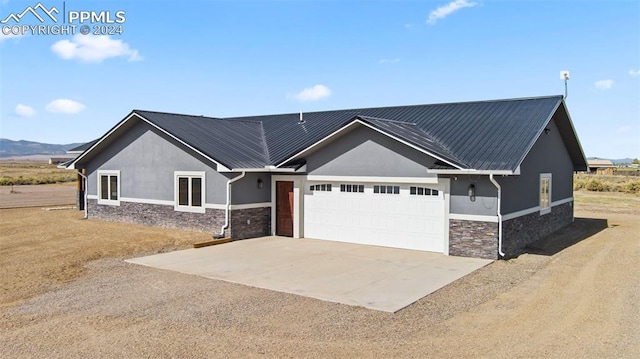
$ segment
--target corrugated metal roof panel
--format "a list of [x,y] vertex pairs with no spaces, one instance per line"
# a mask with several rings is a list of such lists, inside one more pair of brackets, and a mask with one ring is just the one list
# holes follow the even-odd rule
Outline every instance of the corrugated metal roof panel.
[[94,145],[98,140],[98,139],[91,141],[78,146],[71,149],[67,150],[67,152],[82,152],[88,149]]
[[440,104],[340,110],[304,113],[302,124],[298,113],[218,119],[206,117],[170,114],[145,111],[133,111],[230,168],[259,168],[269,165],[278,165],[295,154],[300,152],[338,130],[358,117],[379,129],[432,153],[462,168],[481,170],[515,170],[529,150],[562,100],[561,96]]
[[305,125],[298,125],[299,114],[292,114],[237,118],[231,120],[258,120],[263,123],[271,164],[277,164],[311,145],[343,126],[356,116],[364,116],[413,123],[442,148],[443,153],[447,152],[471,169],[484,170],[515,170],[562,99],[561,95],[546,97],[428,105],[402,106],[379,108],[371,108],[304,113]]
[[235,121],[199,116],[182,115],[136,110],[134,112],[198,150],[230,168],[256,168],[263,167],[268,162],[265,153],[261,123],[247,120]]
[[435,141],[425,132],[412,123],[408,123],[364,116],[358,116],[358,118],[380,130],[396,137],[422,149],[449,163],[454,165],[459,168],[465,168],[468,166],[453,154],[441,146]]

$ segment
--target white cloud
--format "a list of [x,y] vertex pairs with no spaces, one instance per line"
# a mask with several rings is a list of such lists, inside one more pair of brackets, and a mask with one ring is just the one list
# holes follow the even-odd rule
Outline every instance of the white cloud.
[[318,84],[312,87],[303,89],[301,92],[292,95],[288,95],[287,97],[296,99],[296,100],[304,102],[309,101],[315,101],[327,97],[331,96],[331,90],[327,87],[321,84]]
[[14,110],[17,115],[23,117],[30,117],[35,115],[37,113],[34,109],[29,106],[21,104],[18,104]]
[[614,82],[611,80],[608,79],[606,80],[595,81],[594,86],[598,89],[603,90],[607,90],[612,88]]
[[451,2],[446,5],[441,6],[434,10],[430,12],[429,16],[427,20],[427,24],[433,25],[440,19],[442,19],[455,12],[463,8],[476,6],[478,4],[475,2],[470,2],[466,0],[456,0]]
[[56,99],[48,104],[46,107],[47,112],[55,113],[74,114],[79,112],[83,110],[86,106],[82,104],[72,100],[68,99]]
[[413,24],[409,23],[407,23],[403,26],[408,29],[413,27]]
[[8,35],[3,34],[0,30],[0,43],[12,39],[18,39],[22,37],[24,36],[22,35],[21,35],[7,34]]
[[630,69],[632,70],[628,70],[630,71],[628,72],[630,76],[636,77],[640,76],[640,69],[636,70]]
[[392,59],[382,59],[377,62],[380,64],[389,64],[396,63],[400,62],[400,58],[396,58]]
[[52,45],[51,50],[63,59],[77,59],[84,62],[93,62],[97,63],[101,62],[105,59],[113,57],[128,57],[128,61],[139,61],[143,59],[139,54],[138,50],[131,49],[129,45],[121,40],[112,40],[109,36],[103,35],[96,36],[90,35],[83,35],[77,34],[70,40],[60,40]]

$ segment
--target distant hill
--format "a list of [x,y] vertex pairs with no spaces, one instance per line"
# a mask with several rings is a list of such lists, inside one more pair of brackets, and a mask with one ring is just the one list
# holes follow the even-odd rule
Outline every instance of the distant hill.
[[65,155],[67,150],[81,145],[83,143],[61,144],[49,144],[22,140],[16,141],[0,138],[0,158],[19,156],[44,155]]
[[633,159],[631,158],[626,158],[622,159],[612,159],[611,161],[615,164],[629,164],[633,162]]
[[605,160],[611,160],[613,164],[628,164],[632,163],[633,159],[632,158],[614,159],[610,159],[598,157],[589,157],[588,160],[598,159]]

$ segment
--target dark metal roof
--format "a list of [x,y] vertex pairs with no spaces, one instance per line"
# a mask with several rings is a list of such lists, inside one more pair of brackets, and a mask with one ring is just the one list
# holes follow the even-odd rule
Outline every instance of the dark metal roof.
[[91,141],[78,146],[71,149],[67,150],[67,152],[74,153],[79,153],[83,152],[93,146],[98,140],[98,139]]
[[576,168],[586,166],[583,153],[565,108],[562,96],[544,97],[471,102],[355,109],[304,113],[301,122],[299,113],[218,119],[200,116],[183,115],[134,110],[136,114],[219,163],[231,169],[260,168],[267,166],[288,166],[287,161],[313,145],[355,121],[360,121],[387,135],[394,137],[438,158],[437,169],[465,169],[499,171],[515,171],[556,112],[562,112],[555,118]]
[[245,120],[238,120],[232,121],[201,116],[181,115],[147,111],[134,110],[135,113],[184,142],[229,168],[255,168],[264,167],[267,162],[261,122]]
[[[429,151],[440,154],[467,169],[484,170],[501,170],[514,171],[524,158],[563,100],[561,96],[471,102],[358,109],[304,113],[304,124],[298,124],[300,114],[292,114],[235,118],[229,120],[254,120],[262,122],[269,151],[271,164],[278,164],[303,150],[352,121],[357,116],[368,118],[388,119],[415,125],[421,132],[409,130],[410,126],[396,126],[395,131],[396,135],[408,136],[407,141],[413,136],[421,137],[410,142]],[[383,126],[381,122],[377,125],[391,131],[391,125]],[[441,147],[437,152],[433,146]]]
[[394,136],[428,152],[459,168],[469,168],[466,164],[449,151],[443,146],[438,143],[425,132],[418,127],[415,123],[410,123],[364,116],[358,116],[357,118],[367,123],[384,132]]

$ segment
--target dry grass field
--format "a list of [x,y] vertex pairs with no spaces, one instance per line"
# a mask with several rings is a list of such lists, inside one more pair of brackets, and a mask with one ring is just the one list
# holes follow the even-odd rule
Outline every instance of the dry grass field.
[[640,195],[640,176],[634,175],[601,175],[582,173],[574,174],[574,190],[583,190],[595,192],[619,192]]
[[81,219],[82,212],[71,210],[44,211],[40,208],[0,209],[0,358],[46,357],[53,358],[120,357],[425,357],[451,358],[468,357],[491,357],[518,358],[547,357],[640,358],[640,201],[635,195],[576,192],[576,222],[550,239],[535,245],[530,253],[508,261],[497,261],[394,314],[380,312],[123,263],[124,258],[188,247],[191,243],[209,238],[207,234]]
[[184,248],[195,242],[210,239],[210,234],[156,228],[98,221],[83,220],[83,212],[75,210],[55,210],[47,211],[40,208],[0,209],[1,220],[0,225],[0,267],[4,273],[0,278],[0,306],[31,297],[61,284],[74,280],[85,272],[85,265],[90,261],[102,258],[126,258],[135,253],[155,253]]
[[21,185],[33,185],[71,182],[76,181],[77,176],[74,171],[64,169],[60,169],[55,165],[51,165],[45,162],[39,162],[33,161],[29,162],[9,161],[0,161],[0,186]]

